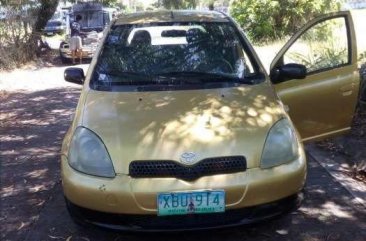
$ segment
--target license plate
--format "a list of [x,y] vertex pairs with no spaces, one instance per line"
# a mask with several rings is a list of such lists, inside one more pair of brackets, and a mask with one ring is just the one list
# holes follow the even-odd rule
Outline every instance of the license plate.
[[175,215],[198,214],[207,213],[212,213],[225,212],[225,191],[202,191],[200,192],[182,192],[166,193],[162,193],[158,194],[157,200],[158,204],[158,216]]

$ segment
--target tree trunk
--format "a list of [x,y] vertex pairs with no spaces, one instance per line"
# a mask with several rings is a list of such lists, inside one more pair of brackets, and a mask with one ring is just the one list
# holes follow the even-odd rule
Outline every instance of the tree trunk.
[[59,2],[59,0],[39,0],[40,6],[35,15],[36,19],[36,21],[34,25],[32,30],[32,34],[30,40],[31,47],[36,50],[36,54],[39,55],[39,51],[41,47],[42,46],[43,46],[42,36],[42,32],[46,25],[48,21],[52,17],[56,10]]
[[42,30],[46,25],[48,20],[52,17],[56,10],[59,2],[59,0],[41,0],[39,1],[41,5],[38,11],[37,17],[33,30],[33,32],[41,32]]

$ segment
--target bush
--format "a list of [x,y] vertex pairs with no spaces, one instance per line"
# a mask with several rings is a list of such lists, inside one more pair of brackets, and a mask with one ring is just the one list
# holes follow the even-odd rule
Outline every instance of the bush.
[[6,21],[0,21],[0,60],[0,69],[12,69],[18,67],[18,66],[27,62],[34,57],[35,53],[34,51],[35,47],[32,43],[31,38],[30,30],[27,26],[27,23],[23,21],[23,19],[13,15],[8,14]]
[[42,38],[41,36],[42,30],[57,8],[58,0],[48,0],[26,1],[17,1],[22,3],[21,5],[11,3],[16,1],[0,1],[0,5],[2,2],[7,15],[5,19],[0,20],[0,69],[12,69],[22,65],[40,54],[42,47]]
[[259,0],[235,0],[231,2],[230,12],[233,17],[241,26],[246,32],[249,38],[256,43],[271,41],[279,39],[289,35],[291,35],[309,20],[320,14],[333,11],[338,11],[340,8],[342,0]]

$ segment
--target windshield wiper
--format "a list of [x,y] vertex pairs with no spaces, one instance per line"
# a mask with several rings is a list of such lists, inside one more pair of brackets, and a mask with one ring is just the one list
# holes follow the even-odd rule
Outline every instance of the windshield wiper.
[[171,78],[190,78],[190,81],[186,80],[189,82],[197,82],[197,80],[202,83],[211,82],[225,82],[246,83],[251,83],[251,81],[245,79],[227,75],[216,73],[205,72],[189,71],[176,71],[174,72],[166,72],[155,74],[154,76],[160,77]]
[[[99,71],[99,84],[104,85],[110,86],[129,85],[140,85],[138,86],[147,85],[177,85],[195,85],[199,84],[222,83],[238,83],[253,84],[253,80],[249,79],[243,79],[236,77],[221,74],[213,73],[190,71],[169,72],[161,73],[150,75],[145,74],[136,72],[122,71],[118,70]],[[104,82],[103,78],[108,78],[109,75],[112,78],[105,81]],[[105,75],[105,77],[101,77],[101,75]]]
[[[107,76],[112,76],[112,78],[117,80],[110,81],[112,80],[106,81],[109,82],[113,85],[127,85],[144,84],[148,84],[152,81],[151,77],[145,74],[141,73],[125,71],[114,70],[110,70],[108,71],[103,71],[98,73],[99,77],[99,81],[102,82],[104,78],[108,78]],[[105,75],[105,77],[100,76]]]
[[[123,71],[113,70],[109,71],[99,72],[99,79],[101,74],[106,76],[101,79],[105,78],[109,78],[107,76],[112,76],[112,79],[106,81],[105,83],[109,83],[111,86],[126,85],[180,85],[190,83],[197,83],[197,81],[193,82],[194,81],[184,81],[170,78],[162,77],[156,77],[152,75],[143,74],[143,73]],[[100,80],[101,83],[105,82],[102,80]]]
[[145,74],[136,72],[128,71],[113,70],[109,70],[107,71],[103,71],[99,73],[102,74],[118,77],[132,77],[147,78],[151,78],[151,77]]

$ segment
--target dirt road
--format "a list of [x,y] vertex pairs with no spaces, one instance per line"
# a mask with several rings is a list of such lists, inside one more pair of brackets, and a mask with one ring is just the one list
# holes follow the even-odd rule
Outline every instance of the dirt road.
[[362,207],[353,204],[354,197],[337,181],[325,171],[323,167],[309,155],[309,170],[305,202],[299,210],[279,219],[257,225],[226,230],[195,233],[147,235],[126,234],[106,231],[95,228],[88,229],[77,226],[71,220],[66,210],[60,183],[59,154],[62,139],[67,129],[76,105],[80,90],[78,86],[66,83],[62,79],[64,67],[51,67],[27,69],[11,73],[0,73],[1,102],[0,125],[1,191],[0,189],[1,204],[0,229],[1,240],[127,240],[186,240],[302,240],[306,241],[325,240],[351,240],[358,241],[365,240],[366,234],[366,214]]

